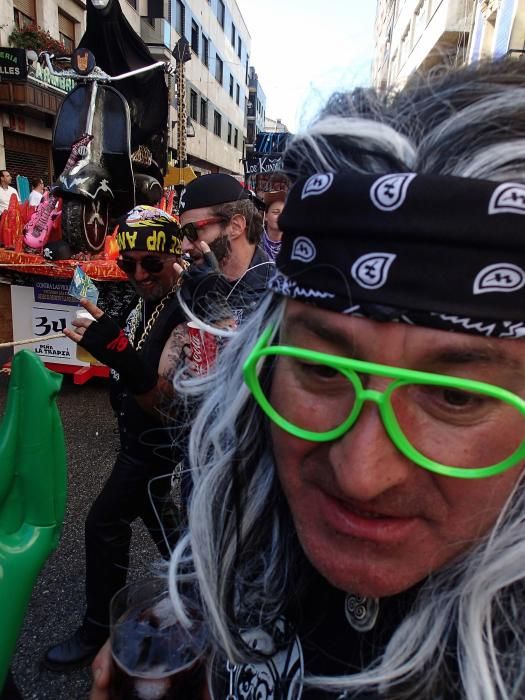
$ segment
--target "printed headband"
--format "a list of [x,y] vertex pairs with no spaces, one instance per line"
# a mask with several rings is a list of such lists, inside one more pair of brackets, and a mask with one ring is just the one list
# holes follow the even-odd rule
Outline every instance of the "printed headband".
[[159,208],[143,205],[138,205],[120,220],[117,235],[117,242],[120,252],[144,251],[162,254],[177,255],[182,255],[182,236],[179,224],[175,218]]
[[525,337],[525,184],[406,173],[376,175],[319,173],[308,178],[297,181],[289,193],[279,224],[283,232],[281,251],[277,259],[277,272],[269,283],[270,288],[280,294],[338,312],[361,315],[378,320],[396,320],[448,330],[509,338]]

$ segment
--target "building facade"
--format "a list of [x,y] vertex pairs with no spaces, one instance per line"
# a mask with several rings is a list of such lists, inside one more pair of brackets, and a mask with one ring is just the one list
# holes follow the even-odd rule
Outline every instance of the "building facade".
[[[186,103],[189,137],[187,143],[188,161],[198,175],[213,172],[226,172],[241,176],[243,171],[242,161],[245,151],[251,37],[235,0],[170,0],[164,3],[165,17],[150,20],[144,17],[141,21],[141,36],[156,57],[169,57],[174,46],[181,36],[185,36],[191,47],[192,59],[185,64],[186,88]],[[172,128],[170,155],[176,160],[176,133],[179,114],[177,97],[173,91],[171,122]]]
[[515,58],[525,58],[525,0],[477,0],[474,15],[472,36],[469,48],[469,62],[491,57],[499,58],[507,54]]
[[[0,168],[8,168],[13,176],[19,174],[31,177],[43,177],[48,184],[52,178],[51,147],[52,127],[57,110],[67,90],[74,88],[72,82],[60,84],[51,77],[48,71],[42,71],[35,62],[29,65],[28,77],[20,81],[7,80],[4,75],[0,80]],[[14,30],[37,24],[70,49],[81,38],[85,24],[85,2],[80,0],[3,0],[0,4],[0,47],[9,47],[9,37]]]
[[376,87],[385,88],[396,85],[403,85],[413,71],[429,71],[464,63],[467,59],[476,0],[378,0],[376,12],[374,60],[371,79]]
[[[152,6],[147,0],[120,0],[121,7],[133,28],[140,34],[155,58],[169,59],[174,46],[182,35],[191,43],[192,59],[185,64],[186,80],[186,108],[188,119],[188,135],[195,134],[187,141],[188,160],[197,173],[228,172],[241,176],[247,125],[246,114],[248,98],[249,60],[251,38],[235,0],[163,0],[163,16],[154,19],[148,16]],[[0,78],[0,168],[7,167],[12,175],[41,176],[47,184],[52,180],[51,141],[54,118],[64,95],[75,86],[72,81],[58,81],[35,63],[30,64],[27,78],[16,80]],[[0,5],[0,47],[8,49],[11,32],[35,23],[70,50],[78,43],[85,29],[86,6],[84,0],[1,0]],[[176,135],[179,112],[174,82],[171,78],[170,101],[170,158],[176,161]]]
[[289,133],[288,127],[284,124],[280,118],[274,119],[271,118],[266,116],[264,130],[268,132]]
[[266,104],[266,98],[257,74],[254,67],[252,65],[249,70],[249,76],[248,87],[249,91],[247,109],[247,127],[246,150],[246,156],[248,156],[254,151],[257,134],[265,130]]

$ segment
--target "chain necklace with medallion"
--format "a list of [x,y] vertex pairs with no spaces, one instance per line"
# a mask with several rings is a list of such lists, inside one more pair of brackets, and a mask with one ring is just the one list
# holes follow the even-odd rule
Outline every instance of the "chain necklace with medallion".
[[141,321],[145,315],[145,301],[141,297],[132,313],[132,317],[129,323],[128,339],[132,347],[137,351],[141,349],[151,330],[158,318],[167,301],[176,294],[177,287],[174,287],[161,299],[154,309],[149,319],[145,325],[141,335],[135,346],[135,336]]

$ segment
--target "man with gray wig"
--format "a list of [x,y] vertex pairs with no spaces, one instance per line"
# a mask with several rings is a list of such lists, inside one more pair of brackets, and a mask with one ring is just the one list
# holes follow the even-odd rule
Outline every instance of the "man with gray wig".
[[[227,347],[218,364],[214,382],[203,385],[203,405],[192,426],[190,457],[194,482],[187,535],[174,552],[173,569],[186,566],[190,550],[213,640],[208,677],[214,699],[265,697],[310,700],[353,698],[488,700],[525,697],[525,642],[523,638],[525,510],[525,245],[522,232],[525,212],[525,69],[520,62],[507,61],[470,67],[431,79],[416,78],[394,97],[363,90],[334,97],[314,124],[290,143],[284,162],[294,182],[280,220],[284,240],[268,296]],[[100,655],[93,666],[100,671],[93,698],[103,699],[108,675],[107,656]]]

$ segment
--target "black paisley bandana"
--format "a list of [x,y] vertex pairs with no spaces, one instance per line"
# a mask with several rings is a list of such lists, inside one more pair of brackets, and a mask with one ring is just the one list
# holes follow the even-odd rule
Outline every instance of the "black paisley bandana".
[[508,182],[503,183],[465,178],[397,173],[380,176],[375,175],[319,173],[296,183],[289,193],[279,224],[283,232],[282,248],[277,260],[277,271],[269,283],[270,288],[280,294],[338,312],[360,315],[378,320],[397,321],[437,328],[504,338],[525,338],[525,184]]

